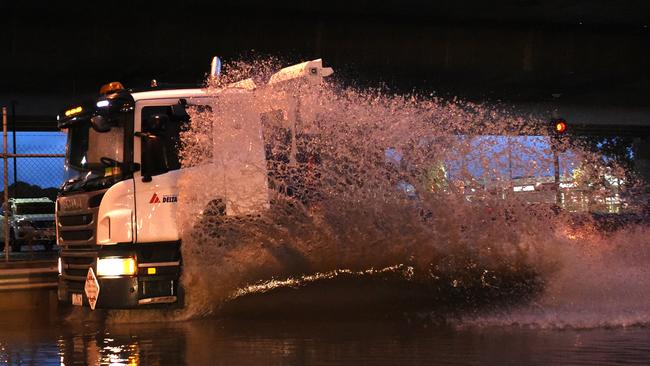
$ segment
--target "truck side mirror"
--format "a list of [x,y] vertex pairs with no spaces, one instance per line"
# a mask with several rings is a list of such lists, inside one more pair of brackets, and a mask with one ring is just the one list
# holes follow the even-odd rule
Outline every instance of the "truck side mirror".
[[101,133],[110,131],[111,127],[110,121],[104,117],[100,115],[96,115],[92,117],[91,116],[90,120],[92,128],[96,131]]
[[185,99],[179,99],[179,102],[176,104],[171,106],[171,113],[175,120],[179,121],[180,122],[187,122],[191,119],[186,109],[187,107],[187,103]]
[[168,171],[167,156],[163,138],[153,133],[148,133],[136,132],[135,135],[141,138],[142,159],[141,170],[143,182],[149,182],[152,180],[152,176],[164,173]]

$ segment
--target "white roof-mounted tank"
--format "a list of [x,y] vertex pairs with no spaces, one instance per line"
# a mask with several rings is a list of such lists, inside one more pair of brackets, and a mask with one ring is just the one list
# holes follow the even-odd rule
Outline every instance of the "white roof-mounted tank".
[[304,77],[311,82],[317,83],[322,81],[322,78],[333,74],[333,69],[329,67],[322,67],[322,59],[315,59],[317,60],[308,61],[284,68],[271,76],[268,82],[269,85],[275,84]]
[[[266,85],[276,85],[281,83],[303,78],[311,83],[317,84],[321,82],[323,78],[333,74],[333,69],[329,67],[322,67],[322,59],[315,59],[317,60],[308,61],[287,67],[280,70],[272,75]],[[251,90],[261,86],[256,84],[252,78],[250,78],[235,82],[227,85],[227,88],[246,89]]]

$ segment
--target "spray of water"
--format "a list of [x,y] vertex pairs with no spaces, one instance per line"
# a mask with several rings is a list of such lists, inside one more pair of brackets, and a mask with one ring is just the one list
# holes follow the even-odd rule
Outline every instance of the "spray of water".
[[[512,176],[552,176],[553,162],[544,137],[521,139],[501,137],[505,135],[538,135],[542,119],[493,106],[427,96],[395,95],[380,91],[339,87],[334,81],[321,84],[298,82],[250,91],[220,89],[225,84],[250,77],[261,86],[276,66],[274,62],[230,64],[223,79],[209,82],[208,91],[217,97],[211,105],[191,107],[191,125],[183,135],[182,157],[185,170],[181,183],[179,219],[182,230],[186,308],[174,317],[187,318],[227,312],[238,306],[261,309],[270,306],[273,293],[283,298],[314,297],[310,305],[340,299],[337,305],[348,304],[345,299],[365,298],[362,312],[380,306],[382,301],[420,311],[453,313],[459,326],[493,324],[589,325],[647,323],[650,312],[648,277],[647,229],[635,227],[607,236],[596,231],[589,221],[576,229],[565,214],[553,209],[555,192],[514,193]],[[574,145],[564,159],[577,166],[582,162],[599,160]],[[259,192],[261,180],[268,188]],[[288,306],[284,299],[275,306]],[[245,302],[262,296],[260,301]]]
[[599,235],[576,238],[556,247],[550,254],[555,256],[559,265],[556,271],[546,274],[546,285],[543,295],[530,304],[505,311],[489,312],[478,316],[464,317],[456,323],[460,327],[513,325],[540,328],[578,328],[613,327],[647,325],[650,321],[650,286],[647,282],[649,271],[648,228],[638,226],[631,226],[610,235]]

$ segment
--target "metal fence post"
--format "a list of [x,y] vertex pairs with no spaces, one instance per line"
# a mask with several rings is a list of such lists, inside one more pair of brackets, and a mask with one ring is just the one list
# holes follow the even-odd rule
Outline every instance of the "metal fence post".
[[[14,154],[18,153],[16,146],[16,110],[16,106],[17,102],[15,100],[11,102],[11,120],[12,124],[11,128],[12,132],[12,150]],[[15,157],[13,160],[13,172],[14,184],[18,182],[17,175],[18,170],[17,167],[17,160]]]
[[9,260],[9,226],[8,203],[9,196],[8,173],[8,160],[7,137],[7,107],[2,107],[3,133],[3,152],[4,172],[3,176],[4,182],[4,199],[3,208],[4,220],[4,241],[5,261],[8,262]]

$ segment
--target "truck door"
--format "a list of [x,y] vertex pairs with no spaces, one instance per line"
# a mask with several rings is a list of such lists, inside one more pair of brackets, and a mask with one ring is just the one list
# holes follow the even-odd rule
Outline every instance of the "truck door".
[[[179,237],[176,221],[176,214],[178,203],[180,166],[178,152],[182,123],[172,117],[171,106],[179,102],[177,98],[173,100],[165,100],[141,101],[136,107],[136,136],[134,154],[140,154],[139,159],[141,163],[141,171],[134,176],[135,181],[136,211],[136,242],[143,243],[177,241]],[[144,156],[143,151],[149,149],[157,153]]]

